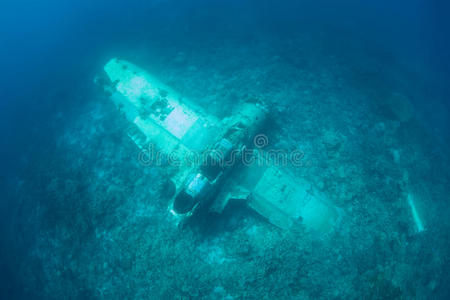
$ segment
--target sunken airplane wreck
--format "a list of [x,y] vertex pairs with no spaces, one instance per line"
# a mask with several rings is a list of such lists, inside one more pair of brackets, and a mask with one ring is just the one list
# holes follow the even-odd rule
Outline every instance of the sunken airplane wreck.
[[[338,209],[331,204],[322,193],[315,189],[311,183],[301,178],[297,178],[285,170],[269,162],[260,163],[266,159],[261,148],[256,151],[250,149],[269,111],[260,103],[245,103],[236,108],[232,116],[221,120],[212,115],[207,114],[203,109],[183,98],[174,91],[140,68],[124,60],[112,59],[104,67],[108,80],[97,80],[103,87],[117,107],[131,124],[128,136],[142,150],[148,149],[149,145],[154,145],[158,150],[177,162],[175,170],[167,173],[167,177],[174,191],[170,198],[168,210],[181,221],[193,215],[199,210],[219,213],[223,211],[230,199],[241,199],[252,209],[264,217],[272,224],[286,230],[296,223],[300,223],[309,229],[326,232],[332,229],[339,217]],[[202,160],[195,163],[185,158],[194,156],[199,153],[204,153]],[[243,156],[249,156],[249,151],[257,163],[242,163]]]

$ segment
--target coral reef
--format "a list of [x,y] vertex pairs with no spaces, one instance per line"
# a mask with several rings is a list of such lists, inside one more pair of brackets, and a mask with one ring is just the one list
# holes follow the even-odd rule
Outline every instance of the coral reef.
[[[371,74],[371,64],[364,66],[330,54],[324,46],[307,35],[284,40],[256,39],[244,47],[229,38],[185,45],[182,54],[176,45],[151,44],[141,60],[147,60],[159,78],[214,114],[225,117],[239,101],[258,99],[267,103],[272,113],[267,132],[271,148],[303,150],[305,163],[302,167],[288,166],[296,176],[308,178],[340,208],[341,220],[337,228],[327,235],[319,236],[299,226],[285,232],[276,228],[243,206],[232,206],[221,215],[198,220],[180,229],[168,213],[166,199],[159,193],[164,177],[164,167],[144,166],[138,160],[139,151],[127,136],[127,124],[102,92],[86,95],[93,100],[77,116],[60,128],[55,149],[30,165],[31,172],[24,176],[24,187],[18,196],[24,209],[17,219],[23,237],[32,231],[35,237],[32,242],[23,240],[30,250],[20,269],[29,290],[49,299],[83,298],[112,299],[378,299],[433,298],[444,283],[442,276],[448,266],[449,234],[448,209],[444,201],[450,187],[449,172],[442,167],[449,162],[434,149],[435,141],[417,122],[402,91],[390,92],[397,101],[387,108],[390,101],[378,102],[387,93],[360,74]],[[417,234],[405,195],[412,189],[422,204],[426,230]]]

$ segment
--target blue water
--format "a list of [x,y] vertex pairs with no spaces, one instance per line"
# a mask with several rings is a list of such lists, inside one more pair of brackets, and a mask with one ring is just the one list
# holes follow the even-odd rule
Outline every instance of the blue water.
[[[150,0],[146,1],[3,1],[0,8],[0,115],[1,265],[0,298],[5,299],[117,298],[122,299],[251,299],[258,298],[283,299],[414,298],[447,299],[450,295],[448,252],[450,248],[449,203],[450,177],[448,158],[450,143],[450,36],[449,5],[444,1],[330,1],[199,1]],[[158,169],[143,168],[135,159],[135,150],[126,136],[126,125],[93,80],[102,72],[104,64],[113,57],[123,58],[141,66],[212,113],[224,117],[241,100],[256,98],[271,104],[273,123],[268,136],[278,141],[276,147],[301,147],[314,167],[292,171],[312,181],[345,213],[340,227],[327,238],[279,231],[247,209],[233,208],[218,219],[212,230],[193,228],[181,232],[167,221],[166,203],[148,200],[159,197],[154,183],[162,174]],[[404,195],[410,188],[420,200],[427,229],[418,235]]]

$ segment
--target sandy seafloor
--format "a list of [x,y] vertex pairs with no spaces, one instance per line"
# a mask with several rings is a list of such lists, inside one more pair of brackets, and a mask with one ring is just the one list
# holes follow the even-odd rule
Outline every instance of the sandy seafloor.
[[[408,103],[411,96],[419,97],[421,83],[404,68],[375,50],[371,51],[358,44],[345,46],[346,52],[339,52],[340,37],[323,39],[316,34],[301,33],[281,37],[277,35],[226,36],[195,39],[178,44],[150,38],[135,44],[132,50],[110,51],[68,89],[81,105],[71,105],[71,110],[57,112],[48,121],[53,136],[46,152],[24,157],[23,173],[15,182],[15,195],[20,204],[14,212],[14,227],[17,246],[24,252],[19,256],[12,256],[9,262],[26,293],[48,299],[423,299],[448,297],[448,280],[450,235],[448,197],[450,190],[447,150],[421,121],[421,115]],[[234,107],[246,100],[258,99],[269,104],[271,119],[266,132],[272,148],[304,151],[305,165],[289,169],[297,175],[312,182],[341,210],[342,218],[333,231],[326,235],[318,235],[307,231],[301,226],[285,231],[275,227],[244,206],[232,205],[219,217],[202,220],[182,229],[176,227],[159,192],[163,171],[161,167],[144,166],[138,162],[138,150],[126,135],[128,125],[104,93],[92,82],[103,66],[113,55],[128,60],[142,67],[209,112],[222,117],[229,115]],[[406,198],[407,193],[415,194],[426,230],[418,234]]]

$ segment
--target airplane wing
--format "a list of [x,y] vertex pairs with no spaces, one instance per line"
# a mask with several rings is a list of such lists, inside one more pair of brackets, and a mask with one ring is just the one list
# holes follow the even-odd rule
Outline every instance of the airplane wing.
[[332,229],[338,218],[338,213],[336,209],[328,203],[324,195],[315,190],[311,183],[302,179],[293,177],[292,175],[275,167],[268,167],[263,173],[253,190],[249,202],[249,206],[259,213],[264,216],[272,223],[282,228],[287,228],[291,227],[294,221],[298,220],[308,228],[321,232],[327,232]]
[[[213,143],[215,138],[221,132],[221,122],[213,116],[205,114],[202,110],[180,96],[174,91],[143,70],[132,63],[114,58],[105,65],[104,69],[113,86],[110,92],[112,100],[119,110],[123,112],[128,120],[134,125],[128,134],[135,144],[144,151],[150,147],[154,147],[152,154],[158,156],[151,158],[157,160],[164,156],[173,164],[179,166],[180,171],[175,174],[173,180],[178,188],[193,167],[192,161],[200,151],[204,150]],[[191,163],[192,168],[188,168]]]
[[[214,212],[220,212],[229,200],[239,198],[246,201],[248,206],[264,217],[271,223],[279,228],[286,229],[290,228],[294,223],[303,224],[306,228],[311,229],[317,232],[327,233],[333,228],[340,218],[340,212],[327,198],[324,194],[319,191],[307,180],[293,176],[288,170],[282,168],[262,158],[257,162],[249,165],[241,170],[227,183],[231,192],[218,198],[218,204],[212,207]],[[260,152],[255,154],[264,157],[264,152]]]

